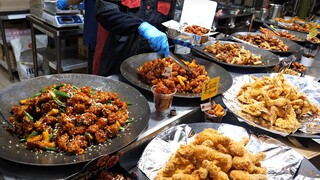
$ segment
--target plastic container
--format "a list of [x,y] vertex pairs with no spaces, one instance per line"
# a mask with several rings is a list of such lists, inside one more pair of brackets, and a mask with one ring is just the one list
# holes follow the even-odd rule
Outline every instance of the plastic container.
[[221,123],[223,119],[223,118],[226,114],[227,112],[226,108],[224,111],[224,115],[223,116],[218,116],[210,114],[206,111],[204,111],[204,118],[205,122]]
[[156,115],[160,116],[164,116],[168,114],[169,114],[169,110],[171,106],[174,95],[176,92],[170,94],[166,94],[156,93],[154,90],[156,86],[157,85],[153,86],[152,87],[151,89],[153,93],[154,104],[155,102]]

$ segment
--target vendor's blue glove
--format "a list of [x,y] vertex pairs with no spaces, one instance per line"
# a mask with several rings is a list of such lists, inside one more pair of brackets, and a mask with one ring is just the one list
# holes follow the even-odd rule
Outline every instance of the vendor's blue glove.
[[57,3],[57,8],[61,10],[66,9],[68,7],[67,0],[58,0]]
[[194,46],[194,44],[190,43],[190,40],[183,41],[182,38],[177,38],[179,39],[174,39],[171,41],[175,44],[181,45],[182,46],[187,47],[192,49]]
[[138,31],[141,36],[149,41],[149,44],[151,48],[152,48],[160,54],[164,54],[164,55],[166,58],[169,54],[169,47],[168,40],[166,34],[158,30],[158,29],[146,22],[144,22],[139,26]]

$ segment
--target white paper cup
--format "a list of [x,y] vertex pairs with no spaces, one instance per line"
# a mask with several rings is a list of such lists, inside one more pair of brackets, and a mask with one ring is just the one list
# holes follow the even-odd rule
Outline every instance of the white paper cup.
[[314,60],[314,58],[310,58],[303,56],[302,56],[301,60],[301,64],[302,64],[307,67],[311,67]]

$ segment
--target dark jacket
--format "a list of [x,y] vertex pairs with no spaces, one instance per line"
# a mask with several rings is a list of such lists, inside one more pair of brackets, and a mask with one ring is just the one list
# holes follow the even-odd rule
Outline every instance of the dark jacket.
[[140,4],[133,0],[97,0],[96,7],[97,10],[96,17],[101,24],[109,33],[108,38],[105,44],[99,69],[98,75],[102,75],[105,76],[118,73],[120,72],[120,64],[127,58],[134,55],[153,51],[149,46],[148,42],[138,34],[138,28],[142,22],[146,21],[156,27],[161,31],[165,31],[165,27],[160,23],[173,19],[176,0],[141,0]]

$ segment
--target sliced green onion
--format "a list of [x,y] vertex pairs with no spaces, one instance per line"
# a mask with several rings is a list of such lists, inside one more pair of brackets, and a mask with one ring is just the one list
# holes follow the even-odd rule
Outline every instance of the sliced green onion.
[[57,151],[59,149],[57,147],[53,148],[49,147],[44,147],[43,150],[48,151]]
[[129,119],[124,123],[128,124],[134,122],[134,120],[130,119]]
[[58,131],[58,129],[54,129],[54,131],[51,135],[50,133],[50,140],[52,140],[57,133]]
[[38,93],[37,93],[30,97],[33,98],[40,96],[42,93],[40,92]]
[[73,85],[72,87],[77,90],[79,90],[79,88],[78,87]]
[[32,116],[27,112],[23,109],[22,110],[23,112],[31,122],[34,122],[34,120]]
[[61,83],[57,85],[53,88],[56,89],[57,89],[57,90],[65,84]]
[[20,139],[20,142],[24,142],[33,137],[39,134],[38,133],[37,131],[32,131],[26,138],[22,139]]
[[61,97],[66,98],[70,98],[70,97],[67,93],[60,91],[59,91],[55,89],[53,89],[54,94],[55,94]]

